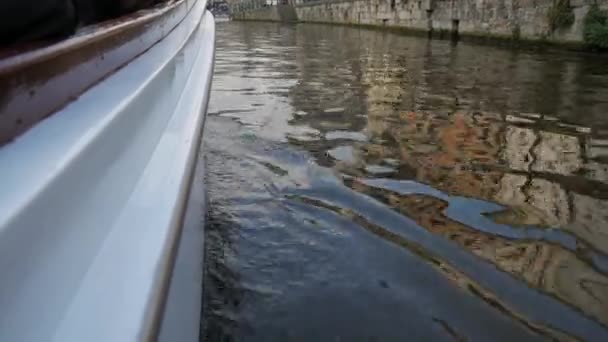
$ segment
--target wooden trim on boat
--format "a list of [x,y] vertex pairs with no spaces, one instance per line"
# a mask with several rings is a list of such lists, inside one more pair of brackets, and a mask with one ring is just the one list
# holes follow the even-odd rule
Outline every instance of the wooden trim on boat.
[[196,0],[178,0],[157,7],[90,27],[68,39],[46,47],[0,59],[0,146],[12,140],[33,126],[38,122],[64,106],[82,94],[86,90],[125,65],[168,35],[186,16]]

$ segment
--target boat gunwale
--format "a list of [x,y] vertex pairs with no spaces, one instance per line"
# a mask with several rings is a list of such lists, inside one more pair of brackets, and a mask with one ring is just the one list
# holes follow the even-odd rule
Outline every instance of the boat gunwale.
[[45,118],[64,107],[90,88],[130,62],[166,37],[173,29],[179,25],[193,7],[195,0],[175,0],[163,5],[133,13],[129,15],[87,27],[89,31],[78,34],[59,42],[0,59],[0,147],[16,138]]

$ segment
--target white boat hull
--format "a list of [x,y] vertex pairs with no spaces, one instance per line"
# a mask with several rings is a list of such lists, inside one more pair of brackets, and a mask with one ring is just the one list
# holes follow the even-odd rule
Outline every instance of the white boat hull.
[[213,70],[215,25],[212,15],[205,11],[205,1],[197,1],[181,23],[163,39],[128,64],[88,90],[77,99],[0,149],[0,178],[2,185],[0,198],[0,341],[126,341],[149,340],[157,337],[162,323],[166,298],[204,122]]

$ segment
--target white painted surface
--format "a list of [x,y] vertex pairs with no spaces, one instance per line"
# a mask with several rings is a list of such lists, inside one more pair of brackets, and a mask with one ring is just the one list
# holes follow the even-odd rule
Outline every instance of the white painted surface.
[[128,65],[88,91],[61,111],[43,121],[13,142],[0,148],[0,341],[131,341],[148,339],[162,298],[162,286],[167,274],[170,250],[174,248],[199,137],[203,124],[211,79],[214,48],[214,20],[210,13],[204,13],[206,1],[197,1],[190,14],[170,35]]

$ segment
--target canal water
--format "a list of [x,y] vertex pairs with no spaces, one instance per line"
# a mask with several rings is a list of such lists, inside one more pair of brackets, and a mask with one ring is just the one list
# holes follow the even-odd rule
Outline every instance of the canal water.
[[209,217],[206,229],[206,258],[204,291],[203,338],[208,341],[608,341],[608,64],[605,57],[561,52],[536,52],[404,36],[384,32],[336,26],[230,22],[218,24],[216,70],[203,147],[208,167]]

